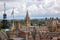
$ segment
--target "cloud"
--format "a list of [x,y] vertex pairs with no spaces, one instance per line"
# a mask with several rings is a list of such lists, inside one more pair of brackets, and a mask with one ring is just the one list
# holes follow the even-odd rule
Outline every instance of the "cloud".
[[37,6],[33,4],[34,5],[29,6],[28,9],[28,10],[33,11],[38,11],[38,7]]
[[[24,0],[0,0],[2,2],[24,2]],[[26,1],[27,0],[25,0],[25,1]]]
[[[49,17],[53,16],[51,17],[57,17],[58,16],[59,18],[60,12],[60,0],[0,0],[0,15],[3,15],[3,12],[4,8],[3,9],[4,5],[3,5],[5,1],[6,3],[6,12],[9,17],[11,17],[12,8],[14,7],[15,9],[15,13],[14,11],[15,15],[16,18],[22,17],[25,17],[26,11],[28,10],[31,18],[32,16],[34,18],[35,16],[35,18],[39,17],[37,18],[42,17],[46,17],[51,16]],[[2,13],[2,14],[1,14],[1,13]]]
[[[60,0],[41,0],[43,1],[39,0],[32,0],[34,1],[30,0],[27,2],[28,7],[27,7],[30,12],[30,15],[36,17],[34,16],[38,17],[36,16],[40,17],[59,17],[60,11],[60,6],[59,6],[60,4]],[[39,2],[40,2],[40,3],[39,4]],[[33,13],[33,14],[32,15],[32,13]],[[43,16],[41,16],[41,15],[42,15]]]
[[[14,13],[16,18],[18,15],[18,19],[20,15],[20,17],[25,15],[26,9],[25,11],[26,7],[26,3],[21,2],[23,3],[15,2],[6,2],[6,7],[5,5],[6,9],[6,12],[7,16],[11,18],[12,18],[11,15],[13,7],[14,9]],[[0,17],[3,18],[4,8],[4,2],[0,2]],[[9,19],[10,18],[8,18],[8,19]]]

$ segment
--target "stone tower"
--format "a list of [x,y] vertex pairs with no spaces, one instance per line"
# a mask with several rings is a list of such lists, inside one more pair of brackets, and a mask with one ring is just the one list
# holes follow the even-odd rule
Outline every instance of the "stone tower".
[[28,11],[27,11],[25,19],[25,26],[30,26],[30,20],[29,16]]
[[55,18],[51,18],[47,20],[47,25],[49,29],[50,32],[55,32],[57,29],[58,20],[54,19]]
[[13,22],[9,29],[9,38],[12,40],[14,38],[16,38],[16,34],[14,34],[15,26],[14,20]]
[[32,40],[33,40],[32,32],[29,32],[29,38],[27,39]]
[[57,31],[57,28],[58,20],[55,19],[53,20],[51,26],[52,24],[52,31],[55,32]]
[[16,27],[15,28],[16,30],[20,30],[20,22],[16,21],[15,25]]
[[6,3],[4,3],[4,9],[3,20],[1,21],[2,25],[2,29],[9,29],[9,23],[7,19],[6,8]]
[[20,23],[19,22],[15,22],[15,24],[13,24],[10,28],[10,34],[9,35],[10,39],[16,38],[20,36],[19,32],[20,34]]

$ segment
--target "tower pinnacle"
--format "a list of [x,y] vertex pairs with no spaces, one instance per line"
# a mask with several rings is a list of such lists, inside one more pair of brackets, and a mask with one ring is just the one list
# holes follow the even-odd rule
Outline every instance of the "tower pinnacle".
[[4,15],[6,12],[6,3],[4,1]]
[[5,20],[7,18],[6,11],[6,3],[4,3],[4,10],[3,19]]
[[25,24],[26,26],[30,26],[30,20],[28,12],[28,9],[26,15],[25,20]]

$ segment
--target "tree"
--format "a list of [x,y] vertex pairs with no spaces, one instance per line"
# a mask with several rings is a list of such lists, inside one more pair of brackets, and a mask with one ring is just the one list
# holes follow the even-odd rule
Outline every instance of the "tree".
[[0,25],[0,29],[1,31],[2,24],[1,22]]

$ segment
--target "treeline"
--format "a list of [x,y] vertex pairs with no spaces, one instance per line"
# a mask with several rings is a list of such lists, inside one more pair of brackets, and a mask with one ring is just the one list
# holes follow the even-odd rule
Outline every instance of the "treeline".
[[[45,20],[30,20],[31,26],[43,26],[45,24]],[[17,21],[20,22],[20,25],[23,26],[25,25],[25,21],[23,20],[14,20],[14,23]],[[12,25],[13,21],[13,20],[9,20],[9,24]],[[2,24],[0,21],[0,29],[2,25]]]

